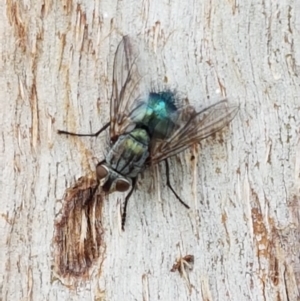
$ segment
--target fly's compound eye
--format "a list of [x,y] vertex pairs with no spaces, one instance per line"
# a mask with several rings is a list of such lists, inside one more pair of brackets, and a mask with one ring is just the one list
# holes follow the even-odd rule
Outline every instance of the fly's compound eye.
[[107,167],[103,165],[99,165],[101,166],[97,166],[96,169],[97,178],[100,180],[108,178],[107,177],[109,172]]
[[117,179],[115,185],[116,191],[120,192],[124,192],[128,190],[129,189],[131,185],[129,181],[125,179]]

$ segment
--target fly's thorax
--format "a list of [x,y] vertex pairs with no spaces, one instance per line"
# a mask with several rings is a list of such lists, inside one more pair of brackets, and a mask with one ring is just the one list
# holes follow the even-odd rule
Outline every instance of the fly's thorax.
[[[129,133],[129,135],[136,140],[134,141],[136,141],[143,145],[148,146],[150,142],[150,139],[149,134],[146,129],[141,128],[137,128],[133,130]],[[129,142],[129,139],[128,140]]]
[[128,190],[132,185],[132,180],[129,178],[127,178],[113,170],[108,166],[106,164],[102,164],[102,165],[97,166],[96,171],[97,177],[104,191],[107,192],[111,193],[115,191],[122,192],[124,192]]
[[106,157],[107,166],[111,169],[125,177],[135,178],[142,170],[144,168],[145,162],[149,155],[150,136],[146,130],[142,128],[136,128],[130,132],[120,136],[110,150]]

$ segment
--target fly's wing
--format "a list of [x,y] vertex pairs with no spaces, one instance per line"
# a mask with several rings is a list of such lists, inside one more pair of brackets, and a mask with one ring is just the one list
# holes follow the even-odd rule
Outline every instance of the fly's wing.
[[200,140],[204,139],[220,130],[227,125],[234,118],[238,111],[239,106],[229,106],[226,99],[218,102],[198,112],[190,105],[179,110],[178,118],[177,122],[178,126],[174,131],[169,138],[164,140],[155,142],[152,148],[149,160],[149,164],[155,164],[188,148],[192,145],[199,142]]
[[110,111],[110,139],[113,141],[126,130],[126,128],[134,122],[130,119],[130,114],[134,102],[142,97],[142,93],[145,93],[145,87],[144,83],[146,75],[143,71],[145,64],[142,60],[143,54],[143,49],[141,46],[141,42],[125,35],[119,44],[115,55],[113,69],[112,97]]

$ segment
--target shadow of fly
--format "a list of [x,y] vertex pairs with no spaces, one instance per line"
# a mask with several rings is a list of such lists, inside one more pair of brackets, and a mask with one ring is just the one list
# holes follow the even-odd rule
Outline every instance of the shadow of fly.
[[[114,59],[113,71],[112,94],[110,104],[110,121],[94,134],[79,134],[61,130],[57,133],[78,136],[91,136],[96,137],[109,128],[110,148],[103,161],[97,164],[96,169],[97,184],[92,190],[88,198],[84,203],[88,203],[93,197],[99,187],[106,193],[111,193],[115,191],[127,192],[122,213],[122,227],[124,231],[127,203],[136,186],[138,175],[146,168],[162,161],[165,162],[167,186],[183,206],[190,208],[179,196],[170,183],[168,158],[181,152],[225,127],[236,115],[239,107],[235,105],[229,105],[226,99],[217,102],[203,109],[198,111],[191,105],[181,105],[176,93],[169,90],[165,90],[154,92],[147,92],[147,84],[154,78],[155,62],[145,55],[147,50],[142,50],[140,42],[126,35],[119,44]],[[154,69],[153,73],[150,68]]]

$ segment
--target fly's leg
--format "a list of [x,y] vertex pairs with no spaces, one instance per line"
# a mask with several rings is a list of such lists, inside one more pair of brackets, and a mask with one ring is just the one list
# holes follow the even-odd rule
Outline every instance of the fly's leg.
[[107,129],[110,125],[110,122],[109,122],[103,126],[100,130],[95,133],[88,134],[84,134],[74,133],[62,130],[57,130],[58,134],[63,134],[75,136],[92,136],[96,137],[102,132]]
[[178,195],[171,185],[169,177],[169,164],[167,159],[165,159],[164,162],[165,162],[166,170],[167,185],[171,190],[175,196],[180,202],[183,205],[188,209],[190,208]]
[[94,188],[90,188],[91,191],[89,196],[86,200],[84,204],[84,206],[88,206],[88,205],[92,200],[99,186],[99,181],[98,181],[96,186]]
[[[98,175],[99,174],[96,174],[97,178],[97,183],[95,187],[90,189],[91,191],[89,196],[86,200],[84,205],[87,206],[92,200],[99,186],[100,182]],[[103,164],[104,162],[105,164],[105,160],[103,160],[97,164],[96,169],[97,171],[97,167]]]
[[122,214],[122,224],[121,222],[122,229],[124,232],[124,228],[126,220],[126,212],[128,201],[133,192],[133,191],[135,188],[137,180],[135,177],[133,180],[132,178],[132,187],[130,191],[125,198],[125,201]]

